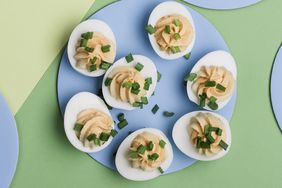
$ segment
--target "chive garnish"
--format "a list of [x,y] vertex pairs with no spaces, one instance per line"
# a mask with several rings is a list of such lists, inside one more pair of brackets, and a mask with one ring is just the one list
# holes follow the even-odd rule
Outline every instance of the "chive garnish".
[[134,95],[138,95],[140,91],[140,89],[131,89],[131,93],[136,94]]
[[215,87],[216,86],[216,82],[215,81],[211,81],[207,80],[206,82],[205,80],[205,87]]
[[151,151],[153,150],[154,145],[152,141],[151,141],[147,144],[146,149],[146,150]]
[[145,66],[140,63],[138,63],[135,65],[135,69],[140,72],[143,68]]
[[152,111],[153,114],[157,114],[155,113],[159,110],[159,106],[156,104],[155,104],[151,111]]
[[207,135],[211,132],[210,131],[211,125],[207,124],[206,126],[205,124],[204,130],[204,134]]
[[208,142],[202,142],[201,140],[200,144],[200,148],[207,149],[211,148],[210,147],[210,143]]
[[225,150],[227,150],[228,146],[227,142],[226,144],[222,139],[219,143],[220,146]]
[[215,142],[215,140],[212,136],[210,132],[206,137],[211,144]]
[[191,54],[192,53],[187,53],[189,54],[184,55],[184,58],[188,60],[190,58]]
[[130,151],[129,154],[129,158],[133,159],[137,159],[139,157],[137,152],[135,151]]
[[164,111],[163,114],[165,117],[172,117],[175,113],[174,112]]
[[160,167],[158,167],[159,172],[162,174],[164,173],[164,170]]
[[80,47],[86,47],[88,42],[89,41],[85,39],[81,39],[80,43]]
[[202,138],[201,137],[197,137],[197,141],[196,146],[197,149],[201,148],[201,144],[202,140],[201,142]]
[[147,103],[148,105],[148,100],[146,96],[142,96],[141,98],[141,102],[146,105]]
[[110,133],[111,136],[114,137],[119,133],[115,130],[113,128]]
[[128,54],[125,58],[127,62],[128,63],[132,62],[134,59],[132,54],[130,54],[132,53]]
[[159,146],[162,148],[164,148],[166,144],[167,143],[163,140],[160,140],[159,142]]
[[106,53],[110,51],[110,47],[112,46],[109,45],[105,45],[101,47],[101,51],[104,53]]
[[90,53],[94,51],[94,48],[88,47],[87,46],[83,49],[85,49],[85,51],[90,52]]
[[191,82],[195,80],[197,76],[197,74],[195,73],[191,73],[185,77],[184,80],[185,81],[191,81]]
[[149,77],[145,79],[145,82],[149,84],[152,84],[152,79],[153,78]]
[[110,134],[102,132],[99,137],[100,140],[103,141],[108,141],[108,140],[110,136]]
[[94,64],[96,62],[97,58],[96,56],[94,57],[92,57],[94,58],[90,60],[91,64]]
[[215,101],[216,103],[217,98],[213,96],[212,95],[209,99],[209,101],[214,103]]
[[211,100],[208,104],[209,107],[213,110],[217,110],[218,108],[218,104],[215,102],[211,102]]
[[96,134],[89,134],[91,135],[87,136],[87,139],[89,142],[93,140],[93,141],[97,138]]
[[104,83],[106,87],[107,86],[111,86],[110,85],[112,81],[112,78],[108,77],[107,77]]
[[148,25],[145,27],[146,31],[150,34],[152,34],[156,32],[156,30],[151,24],[149,25]]
[[132,87],[132,82],[124,82],[122,85],[123,88],[127,88],[128,89]]
[[138,82],[134,82],[133,84],[132,82],[132,89],[134,90],[138,90],[140,88],[140,84]]
[[216,132],[217,135],[220,136],[222,135],[222,129],[218,128],[218,130]]
[[102,63],[100,66],[101,69],[106,70],[111,66],[111,63],[103,62]]
[[77,123],[76,123],[74,127],[74,130],[78,132],[80,132],[82,129],[84,125]]
[[200,107],[204,107],[205,105],[206,100],[207,96],[206,93],[203,93],[199,95],[199,98],[200,102],[199,100],[200,104],[199,103]]
[[173,46],[171,47],[170,48],[170,49],[173,54],[181,52],[180,48],[177,46]]
[[154,161],[158,159],[159,157],[160,156],[156,153],[151,154],[153,155],[147,155],[148,159],[149,160],[153,160]]
[[160,72],[158,70],[157,73],[157,81],[159,82],[160,81],[162,76]]
[[146,149],[146,147],[141,144],[137,149],[137,153],[140,154],[144,154]]
[[150,86],[150,84],[146,82],[145,81],[143,89],[148,91]]
[[119,113],[118,116],[117,116],[119,121],[123,121],[125,118],[125,117],[124,113]]
[[118,123],[118,128],[121,129],[128,125],[128,123],[126,119],[123,120]]
[[175,33],[174,32],[173,37],[175,40],[179,40],[181,37],[179,33]]
[[93,36],[93,32],[87,32],[82,34],[81,33],[81,37],[87,40],[92,38]]
[[181,23],[179,19],[175,19],[174,22],[174,23],[176,26],[180,26],[181,24]]
[[165,32],[168,34],[170,34],[171,30],[169,25],[166,25],[165,28]]
[[135,102],[131,105],[134,107],[141,107],[142,105],[143,104],[139,102]]
[[217,89],[224,92],[226,89],[227,88],[222,85],[218,83],[216,86],[216,90]]
[[97,138],[95,139],[94,140],[94,144],[100,146],[101,144],[100,140]]
[[90,64],[89,71],[92,72],[97,70],[97,68],[96,64],[92,64],[91,66]]

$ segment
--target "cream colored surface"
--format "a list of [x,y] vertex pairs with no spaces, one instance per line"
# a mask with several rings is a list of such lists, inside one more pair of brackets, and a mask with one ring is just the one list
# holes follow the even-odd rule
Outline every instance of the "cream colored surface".
[[5,53],[1,53],[1,65],[5,64],[4,68],[0,69],[0,89],[9,103],[14,113],[16,113],[37,83],[58,53],[66,43],[69,36],[72,30],[81,20],[93,2],[93,0],[78,1],[72,0],[50,1],[38,1],[34,0],[18,1],[8,1],[0,1],[0,10],[1,14],[0,19],[1,29],[0,42],[0,49],[6,49]]

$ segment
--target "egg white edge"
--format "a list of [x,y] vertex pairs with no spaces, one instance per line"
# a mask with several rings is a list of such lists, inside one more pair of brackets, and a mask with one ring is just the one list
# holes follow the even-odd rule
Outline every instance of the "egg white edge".
[[[107,71],[100,69],[96,71],[90,72],[88,70],[84,69],[77,68],[76,65],[77,61],[74,57],[76,53],[76,51],[75,47],[82,33],[89,32],[98,32],[102,34],[113,42],[116,47],[115,49],[117,49],[116,42],[116,40],[113,32],[109,26],[104,22],[100,20],[94,19],[90,19],[80,23],[80,24],[75,27],[71,34],[68,42],[67,51],[69,61],[74,70],[86,76],[93,77],[97,77],[102,75]],[[114,53],[114,60],[116,56],[116,50]],[[111,63],[113,62],[108,62]]]
[[131,143],[136,136],[141,133],[146,131],[155,134],[165,141],[166,143],[165,147],[166,153],[166,160],[162,163],[160,167],[165,171],[168,169],[172,162],[173,158],[173,152],[171,144],[168,139],[163,132],[157,129],[153,128],[144,128],[136,131],[127,136],[120,145],[117,151],[115,161],[116,167],[118,171],[124,178],[135,181],[144,181],[152,179],[157,177],[161,175],[161,174],[158,169],[151,171],[144,171],[141,169],[137,168],[133,168],[128,160],[127,154],[130,147]]
[[[111,117],[111,119],[112,119],[111,115],[106,105],[101,98],[96,95],[88,92],[80,92],[72,97],[67,104],[64,116],[64,127],[66,135],[71,144],[80,151],[89,153],[96,152],[100,151],[105,148],[111,143],[112,139],[112,137],[108,138],[110,139],[102,145],[101,146],[97,146],[92,149],[84,146],[83,144],[77,137],[74,130],[75,123],[77,119],[77,115],[83,110],[91,108],[97,109],[105,113]],[[114,122],[112,125],[113,129],[114,127]]]
[[121,66],[135,67],[135,66],[138,62],[144,65],[143,69],[140,71],[141,75],[145,78],[150,77],[152,77],[152,83],[148,91],[146,91],[146,97],[148,98],[148,102],[152,94],[155,90],[157,83],[157,69],[153,61],[147,57],[142,55],[133,55],[134,60],[128,64],[125,58],[126,57],[124,57],[116,61],[107,71],[104,76],[102,84],[102,90],[104,98],[107,104],[115,108],[126,110],[132,110],[137,108],[135,107],[134,107],[130,104],[126,102],[123,102],[111,96],[109,89],[109,87],[104,84],[106,79],[113,70],[118,67]]
[[194,35],[192,40],[188,47],[187,47],[185,51],[174,54],[167,54],[165,51],[161,51],[159,47],[153,33],[152,35],[148,34],[149,39],[152,47],[157,54],[162,58],[168,60],[172,60],[177,59],[191,52],[194,46],[196,38],[196,30],[194,22],[192,17],[190,13],[187,9],[187,8],[180,4],[180,3],[172,1],[167,1],[169,2],[163,2],[156,6],[150,15],[148,22],[148,26],[149,25],[155,26],[157,22],[161,17],[173,14],[179,14],[187,18],[189,22],[190,22],[192,26],[194,31]]
[[[177,121],[174,125],[172,132],[172,137],[174,142],[179,150],[189,157],[202,161],[209,161],[216,160],[226,155],[230,149],[231,145],[231,130],[229,124],[229,122],[223,117],[213,112],[207,111],[194,111],[184,115],[180,118]],[[192,145],[190,138],[190,135],[188,134],[188,130],[191,125],[190,123],[191,119],[197,115],[199,113],[208,113],[213,115],[217,117],[223,122],[223,126],[225,127],[226,135],[226,142],[228,145],[228,147],[226,151],[222,149],[220,152],[214,155],[209,157],[204,155],[202,155],[197,151],[196,147]]]
[[[234,89],[232,95],[224,101],[218,102],[218,108],[219,109],[215,110],[210,109],[207,105],[203,108],[212,111],[217,111],[221,109],[230,101],[236,90],[237,84],[236,82],[237,78],[237,70],[236,63],[234,59],[231,54],[225,51],[217,50],[219,51],[214,51],[207,54],[200,59],[194,66],[191,71],[191,73],[196,73],[204,66],[222,66],[224,67],[231,72],[235,81],[234,85]],[[192,86],[193,82],[187,81],[186,89],[189,99],[193,102],[197,104],[199,104],[199,100],[195,93],[192,90]]]

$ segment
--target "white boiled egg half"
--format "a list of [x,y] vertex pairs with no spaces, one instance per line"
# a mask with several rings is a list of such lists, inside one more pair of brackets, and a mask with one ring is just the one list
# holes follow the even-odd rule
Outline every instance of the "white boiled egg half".
[[146,78],[151,77],[152,79],[152,85],[151,83],[148,92],[147,90],[145,96],[149,99],[155,90],[157,83],[157,70],[155,65],[152,60],[145,56],[141,55],[132,55],[134,60],[129,63],[127,62],[125,57],[120,59],[113,64],[107,71],[104,76],[102,84],[102,90],[104,98],[107,104],[111,106],[112,107],[125,110],[132,110],[136,108],[132,106],[129,102],[124,102],[119,99],[117,99],[111,95],[110,91],[109,86],[106,86],[105,83],[106,80],[112,72],[114,70],[119,67],[135,67],[137,63],[141,63],[143,65],[143,69],[140,72],[142,76],[146,79]]
[[[191,112],[184,115],[179,119],[177,121],[174,125],[172,132],[172,136],[175,143],[179,150],[189,157],[193,158],[197,160],[206,161],[210,161],[218,159],[222,157],[227,154],[231,146],[231,130],[228,121],[223,117],[215,113],[206,111],[193,111],[195,112]],[[214,155],[210,156],[203,155],[198,152],[196,147],[192,145],[191,138],[190,140],[190,136],[188,133],[189,126],[191,125],[191,119],[196,116],[197,116],[198,113],[208,113],[220,119],[223,123],[224,129],[225,127],[226,138],[226,142],[228,146],[227,150],[221,149],[220,152]]]
[[[194,66],[191,71],[191,73],[196,73],[203,67],[215,66],[220,67],[224,67],[229,71],[230,71],[233,77],[235,82],[234,85],[233,94],[225,100],[217,103],[218,105],[218,110],[222,109],[225,105],[229,102],[236,90],[237,70],[236,63],[232,55],[228,52],[219,50],[220,51],[214,51],[207,54],[198,61]],[[193,102],[199,105],[199,98],[195,92],[193,92],[192,88],[193,82],[189,81],[188,80],[186,88],[189,99]],[[211,110],[206,104],[204,108],[204,109]]]
[[172,162],[173,158],[173,152],[172,147],[168,139],[164,134],[163,132],[157,129],[153,128],[144,128],[136,131],[132,133],[124,139],[124,140],[120,145],[117,151],[115,161],[116,167],[118,171],[124,178],[135,181],[144,181],[152,179],[157,177],[161,175],[160,170],[156,169],[152,171],[145,171],[139,168],[134,168],[132,167],[127,155],[132,142],[137,135],[142,133],[145,132],[149,132],[154,134],[158,136],[158,137],[166,142],[166,144],[164,148],[166,153],[166,158],[164,162],[160,165],[164,172],[168,169]]
[[[69,101],[66,107],[64,117],[64,127],[67,138],[74,147],[83,152],[91,153],[93,152],[97,152],[105,148],[111,143],[112,139],[112,137],[109,138],[105,143],[100,146],[96,146],[92,148],[84,146],[83,144],[76,135],[74,128],[75,124],[77,120],[77,115],[82,111],[88,109],[96,109],[103,112],[112,118],[110,113],[106,105],[102,99],[96,95],[88,92],[80,92],[72,97]],[[113,122],[112,127],[114,127],[114,123]]]
[[[106,71],[102,69],[99,69],[95,71],[91,72],[86,69],[81,69],[76,66],[77,62],[77,61],[74,57],[76,53],[76,45],[78,41],[81,37],[81,34],[88,32],[96,32],[100,33],[110,40],[112,41],[115,46],[115,49],[116,49],[116,40],[113,32],[109,26],[104,22],[100,20],[94,19],[90,19],[80,23],[80,24],[75,27],[71,34],[68,42],[67,51],[69,61],[74,70],[86,76],[93,77],[97,77],[103,75]],[[113,61],[108,63],[113,63],[116,55],[116,50],[115,50],[114,55]]]
[[193,34],[193,38],[192,40],[185,50],[181,52],[173,54],[169,54],[165,51],[161,51],[159,46],[156,41],[154,34],[148,34],[150,42],[154,50],[160,57],[164,59],[171,60],[177,59],[191,52],[195,42],[196,36],[196,32],[194,22],[190,12],[187,10],[188,9],[179,3],[174,1],[168,1],[166,2],[160,3],[159,5],[155,7],[150,15],[148,22],[148,25],[152,25],[154,27],[160,18],[164,17],[165,16],[176,14],[180,15],[186,18],[191,24],[194,32]]

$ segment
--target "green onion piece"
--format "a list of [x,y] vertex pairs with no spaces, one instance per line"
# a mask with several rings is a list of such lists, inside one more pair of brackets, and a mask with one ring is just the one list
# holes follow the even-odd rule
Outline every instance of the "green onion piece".
[[130,151],[129,154],[129,158],[133,159],[137,159],[139,157],[137,152],[135,151]]
[[162,174],[164,173],[164,170],[160,167],[158,167],[159,172]]
[[94,140],[94,144],[100,146],[101,144],[100,140],[97,138],[95,139]]
[[111,63],[103,62],[102,63],[100,66],[101,69],[106,70],[111,66]]
[[140,88],[140,84],[138,82],[134,82],[132,85],[132,89],[134,90],[138,90]]
[[159,82],[160,81],[162,76],[160,72],[158,70],[157,73],[157,81]]
[[93,32],[87,32],[82,34],[81,33],[81,37],[87,40],[92,38],[93,36]]
[[121,129],[128,125],[128,123],[126,119],[122,120],[122,121],[118,123],[118,128]]
[[224,92],[226,89],[224,86],[218,83],[216,86],[216,90],[217,89]]
[[145,82],[149,84],[152,84],[152,79],[153,78],[149,77],[145,79]]
[[76,123],[74,127],[74,130],[78,132],[80,132],[82,129],[84,125],[82,124]]
[[202,140],[201,142],[202,138],[201,137],[197,137],[197,141],[196,146],[197,149],[201,148],[201,144]]
[[216,110],[218,109],[218,104],[215,102],[211,102],[211,100],[208,104],[208,106],[211,108],[209,109]]
[[91,135],[87,136],[87,139],[89,142],[93,140],[93,141],[97,138],[96,134],[89,134]]
[[114,137],[119,133],[115,130],[113,128],[110,133],[111,136]]
[[97,70],[97,68],[96,64],[92,64],[91,66],[90,64],[89,71],[92,72]]
[[164,111],[163,114],[165,117],[172,117],[175,113],[174,112]]
[[210,132],[206,137],[211,144],[215,142],[215,140],[212,136]]
[[125,117],[124,113],[119,113],[118,116],[117,116],[119,121],[123,121],[125,118]]
[[131,89],[131,93],[136,94],[134,95],[138,95],[140,91],[140,89]]
[[144,154],[146,149],[146,147],[141,144],[137,149],[137,153],[140,154]]
[[149,25],[148,25],[145,27],[146,31],[150,34],[152,34],[156,32],[156,30],[151,24]]
[[85,39],[81,39],[80,42],[80,47],[86,47],[88,42],[89,41]]
[[171,29],[169,25],[166,25],[165,27],[165,31],[168,35],[169,33],[170,35]]
[[146,105],[147,103],[148,105],[148,100],[146,96],[142,96],[141,98],[141,102]]
[[212,125],[209,124],[205,125],[204,130],[204,134],[207,135],[209,134],[211,130],[210,131],[211,126]]
[[153,150],[154,145],[152,141],[151,141],[147,144],[146,149],[146,150],[151,151]]
[[191,81],[191,82],[195,80],[197,78],[197,74],[195,73],[191,73],[185,77],[184,80],[185,81]]
[[160,157],[159,156],[157,153],[153,153],[152,155],[147,155],[149,161],[150,160],[155,161],[156,160]]
[[107,86],[111,86],[110,85],[112,81],[112,78],[108,77],[107,77],[104,83],[106,87]]
[[213,96],[212,95],[209,99],[209,101],[214,103],[215,101],[216,103],[217,98]]
[[153,114],[157,114],[156,113],[159,109],[159,107],[156,103],[155,106],[151,109],[153,110],[151,110]]
[[110,51],[111,45],[106,45],[101,47],[101,51],[104,53],[106,53]]
[[199,103],[200,107],[204,107],[206,103],[206,99],[207,97],[206,93],[203,93],[199,95],[199,99],[200,105]]
[[208,142],[201,142],[200,144],[200,148],[207,149],[211,148],[210,147],[210,143]]
[[125,58],[127,62],[128,63],[132,62],[134,59],[132,54],[130,54],[132,53],[128,54]]
[[173,54],[181,52],[180,48],[177,46],[173,46],[171,47],[170,48],[170,49]]
[[205,87],[215,87],[216,86],[216,82],[215,81],[211,81],[207,80],[206,82],[205,80]]
[[176,26],[180,26],[181,24],[181,23],[179,19],[175,19],[174,22],[174,23]]
[[143,68],[145,66],[140,63],[138,63],[135,65],[135,69],[140,72]]
[[95,64],[95,63],[97,59],[96,55],[95,57],[92,57],[94,58],[90,60],[91,64]]
[[191,54],[192,53],[187,53],[189,54],[184,55],[184,58],[188,60],[190,58]]
[[166,144],[167,143],[163,140],[160,140],[159,142],[159,146],[162,148],[164,148]]
[[84,49],[86,50],[84,51],[90,52],[90,53],[94,51],[94,48],[91,48],[86,46]]
[[102,132],[99,137],[100,140],[103,141],[108,141],[108,140],[110,136],[111,135],[103,132]]
[[135,102],[131,105],[134,107],[138,107],[142,108],[143,106],[144,105],[140,102]]
[[150,87],[150,84],[146,82],[145,81],[143,89],[148,91]]
[[209,130],[211,132],[217,132],[219,128],[215,127],[210,127]]
[[222,135],[222,129],[218,128],[218,130],[216,132],[217,135],[220,136]]
[[122,85],[123,88],[127,88],[128,89],[132,87],[132,82],[124,82]]
[[220,146],[225,150],[227,150],[228,146],[227,142],[226,144],[222,139],[219,143]]
[[174,33],[173,36],[174,39],[177,40],[181,39],[181,37],[179,33]]

